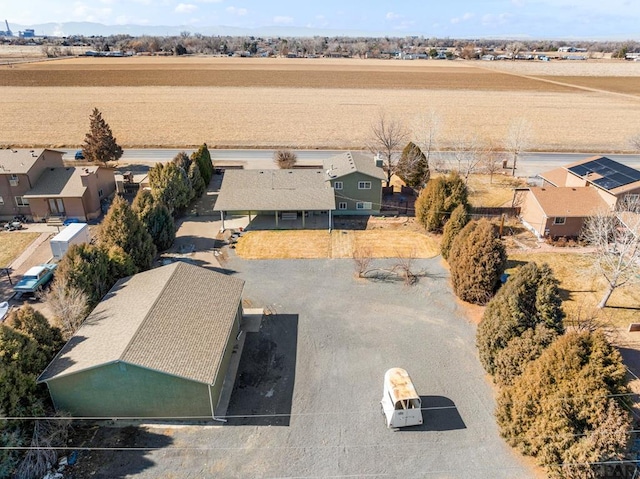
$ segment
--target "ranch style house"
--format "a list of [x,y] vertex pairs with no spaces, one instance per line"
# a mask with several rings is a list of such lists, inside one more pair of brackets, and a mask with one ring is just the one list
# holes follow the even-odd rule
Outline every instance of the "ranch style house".
[[637,200],[640,196],[640,171],[605,157],[595,156],[540,174],[543,179],[543,186],[517,189],[515,193],[515,202],[521,205],[521,219],[524,225],[540,238],[549,237],[578,237],[584,224],[585,219],[599,211],[612,210],[620,201]]

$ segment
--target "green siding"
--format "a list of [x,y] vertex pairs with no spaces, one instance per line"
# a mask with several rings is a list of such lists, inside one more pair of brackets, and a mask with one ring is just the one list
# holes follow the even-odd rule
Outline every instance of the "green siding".
[[[336,210],[333,211],[334,215],[367,215],[379,213],[382,200],[382,184],[381,180],[359,172],[356,172],[331,180],[331,186],[335,188],[335,182],[343,182],[343,190],[335,190],[336,204]],[[359,210],[355,207],[357,202],[372,202],[372,210]],[[358,189],[358,183],[362,181],[367,181],[371,182],[371,189]],[[339,202],[347,202],[347,210],[339,210]]]
[[48,384],[51,396],[57,410],[68,411],[72,416],[123,417],[154,417],[211,416],[208,385],[168,375],[129,364],[118,362],[50,380]]

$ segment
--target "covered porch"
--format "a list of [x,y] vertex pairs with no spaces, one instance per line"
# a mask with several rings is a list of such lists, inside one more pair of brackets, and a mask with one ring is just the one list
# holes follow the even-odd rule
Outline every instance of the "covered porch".
[[227,227],[226,221],[233,216],[244,215],[249,219],[249,229],[319,229],[326,228],[331,230],[333,226],[332,216],[335,205],[334,191],[325,181],[322,170],[231,170],[226,172],[214,208],[219,213],[223,230]]

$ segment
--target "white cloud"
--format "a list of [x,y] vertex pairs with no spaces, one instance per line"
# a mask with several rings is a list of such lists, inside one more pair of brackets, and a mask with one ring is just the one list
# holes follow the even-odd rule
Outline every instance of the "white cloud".
[[273,23],[275,24],[288,25],[293,23],[294,19],[293,17],[287,16],[276,16],[274,17],[273,18]]
[[108,22],[112,13],[112,9],[107,7],[101,8],[100,7],[96,8],[88,5],[82,2],[75,2],[71,13],[75,20],[90,22]]
[[196,2],[201,3],[220,3],[224,0],[195,0]]
[[518,7],[522,7],[525,6],[525,0],[511,0],[511,3],[516,6]]
[[248,12],[249,11],[245,8],[239,8],[232,6],[230,6],[225,9],[227,13],[234,15],[243,16],[247,14]]
[[320,14],[321,15],[316,15],[315,18],[317,20],[325,20],[326,17],[324,15]]
[[198,9],[199,8],[195,5],[191,4],[179,3],[175,8],[175,12],[178,13],[191,13]]
[[389,20],[396,20],[402,18],[402,15],[392,12],[388,12],[385,16],[386,19]]
[[482,25],[495,27],[496,26],[502,25],[508,22],[512,15],[508,13],[502,13],[500,14],[487,14],[483,15],[481,21]]
[[466,12],[460,17],[454,17],[449,21],[453,24],[457,24],[472,19],[475,15],[474,13]]

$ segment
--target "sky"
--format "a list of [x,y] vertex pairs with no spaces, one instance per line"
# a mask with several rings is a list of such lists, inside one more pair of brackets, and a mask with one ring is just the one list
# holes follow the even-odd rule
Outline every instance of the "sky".
[[335,30],[337,34],[349,34],[353,32],[368,32],[395,36],[416,35],[428,37],[450,37],[454,38],[521,37],[545,39],[568,38],[591,39],[629,39],[640,40],[640,0],[441,0],[367,1],[323,0],[319,2],[274,0],[13,0],[5,0],[0,7],[0,19],[8,19],[10,23],[27,26],[53,22],[94,22],[109,25],[184,26],[193,33],[204,27],[221,25],[259,30],[266,27],[295,27],[316,30]]

